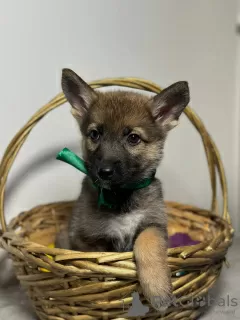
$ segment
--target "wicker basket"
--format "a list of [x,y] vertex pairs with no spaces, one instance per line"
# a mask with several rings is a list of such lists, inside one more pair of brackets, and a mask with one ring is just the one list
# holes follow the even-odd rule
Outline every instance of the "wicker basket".
[[[12,140],[4,154],[0,168],[0,213],[3,232],[0,241],[1,246],[9,252],[12,258],[17,277],[27,292],[40,319],[62,320],[99,319],[129,319],[127,311],[132,301],[132,292],[137,291],[142,292],[137,279],[137,274],[132,252],[124,253],[93,253],[72,251],[48,247],[54,240],[57,231],[64,226],[73,204],[68,202],[43,205],[22,213],[12,221],[7,228],[4,216],[4,200],[5,186],[8,174],[19,150],[27,138],[32,128],[49,112],[66,102],[62,92],[37,112]],[[212,207],[210,211],[177,203],[167,203],[169,218],[169,234],[180,232],[188,233],[194,240],[201,241],[196,245],[168,249],[168,264],[171,269],[174,292],[177,300],[163,315],[155,311],[149,306],[150,310],[145,316],[136,319],[196,319],[204,310],[199,303],[190,303],[206,295],[209,289],[213,286],[219,275],[228,249],[232,242],[233,232],[228,211],[228,205],[226,181],[223,166],[216,146],[199,118],[189,106],[184,112],[200,134],[205,148],[210,175],[212,191]],[[157,93],[162,90],[155,84],[146,80],[131,78],[118,78],[98,81],[91,83],[92,87],[96,88],[116,85],[144,90]],[[220,217],[217,212],[216,185],[217,177],[220,181],[223,200],[223,212]],[[148,304],[141,295],[143,304]],[[182,277],[175,277],[179,271]]]

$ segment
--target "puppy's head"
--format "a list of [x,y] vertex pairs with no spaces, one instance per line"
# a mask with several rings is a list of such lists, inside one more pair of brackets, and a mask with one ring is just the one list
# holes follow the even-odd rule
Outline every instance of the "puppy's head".
[[165,89],[160,93],[151,98],[138,93],[118,91],[103,93],[95,91],[76,74],[72,70],[64,69],[62,75],[62,88],[65,95],[72,108],[72,112],[79,123],[83,137],[83,146],[84,158],[89,174],[93,181],[105,188],[109,188],[126,184],[140,181],[151,176],[156,169],[162,157],[164,142],[168,132],[172,128],[177,124],[179,117],[189,102],[189,90],[187,82],[178,82]]

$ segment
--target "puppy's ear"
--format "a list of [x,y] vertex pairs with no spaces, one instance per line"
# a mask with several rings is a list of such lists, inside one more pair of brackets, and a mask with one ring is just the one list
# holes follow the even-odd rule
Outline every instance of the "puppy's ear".
[[188,104],[190,99],[188,83],[184,81],[179,82],[175,83],[168,87],[163,90],[152,99],[152,113],[156,121],[161,125],[167,130],[169,130],[176,126],[179,118],[184,109]]
[[72,107],[72,113],[75,117],[80,118],[87,112],[92,103],[97,100],[97,93],[73,71],[69,69],[62,69],[62,79],[61,83],[63,92],[66,98]]

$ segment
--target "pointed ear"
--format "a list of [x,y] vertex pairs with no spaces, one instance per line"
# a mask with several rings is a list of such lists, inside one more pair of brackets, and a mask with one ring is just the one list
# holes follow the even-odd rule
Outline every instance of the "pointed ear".
[[61,83],[63,92],[66,98],[72,107],[72,113],[75,117],[80,118],[86,113],[92,103],[97,100],[97,93],[73,71],[69,69],[62,69],[62,79]]
[[152,113],[156,121],[161,125],[167,130],[170,130],[178,124],[178,120],[181,114],[185,108],[188,104],[190,99],[188,83],[184,81],[180,81],[168,87],[163,90],[152,99]]

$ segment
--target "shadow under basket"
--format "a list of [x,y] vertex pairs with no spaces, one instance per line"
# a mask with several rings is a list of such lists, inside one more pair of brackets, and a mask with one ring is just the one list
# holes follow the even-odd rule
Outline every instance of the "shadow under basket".
[[[20,149],[32,129],[47,113],[66,102],[62,92],[38,111],[11,141],[3,157],[0,168],[0,213],[2,228],[0,244],[11,255],[17,277],[29,296],[37,314],[40,319],[61,320],[129,319],[133,318],[142,319],[196,319],[205,309],[199,300],[204,298],[219,276],[228,249],[232,242],[233,232],[228,211],[228,205],[226,181],[224,170],[217,148],[202,122],[193,110],[189,106],[185,110],[186,115],[200,134],[203,142],[209,168],[212,191],[212,205],[211,210],[200,209],[192,206],[171,202],[166,203],[168,214],[168,228],[170,236],[180,232],[186,234],[199,243],[189,246],[181,246],[168,249],[168,263],[172,273],[172,278],[175,300],[164,312],[154,310],[144,298],[138,280],[133,253],[89,252],[79,252],[49,247],[55,240],[56,233],[66,226],[67,219],[73,206],[72,202],[53,203],[36,207],[31,210],[22,213],[11,221],[7,227],[4,216],[4,201],[5,187],[9,171]],[[122,86],[158,93],[162,90],[156,84],[142,79],[130,78],[118,78],[96,81],[90,84],[94,89],[109,86]],[[216,188],[218,178],[222,189],[223,211],[221,215],[217,211]],[[138,292],[145,311],[135,309],[135,313],[128,312],[132,306],[134,292]]]

